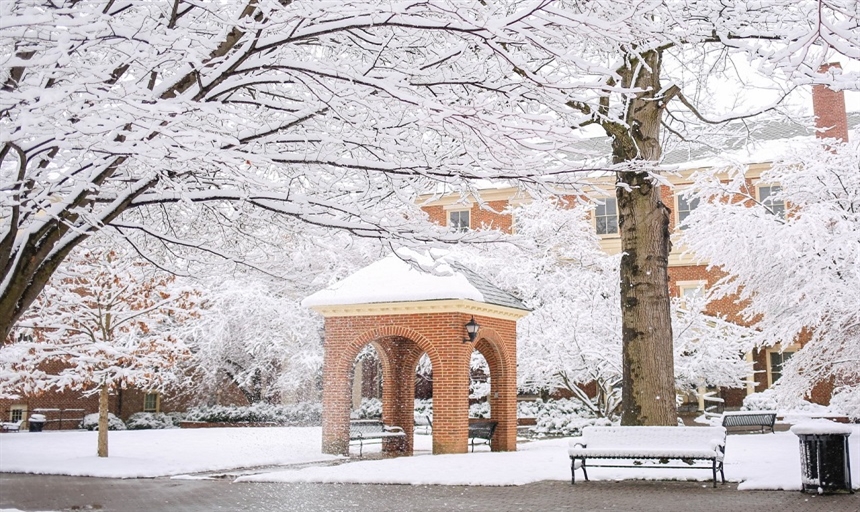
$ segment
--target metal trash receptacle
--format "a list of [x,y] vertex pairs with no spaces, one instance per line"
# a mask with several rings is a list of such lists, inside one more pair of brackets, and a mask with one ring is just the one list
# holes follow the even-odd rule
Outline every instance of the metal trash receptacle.
[[36,413],[37,414],[31,414],[28,421],[29,427],[29,432],[42,432],[44,425],[47,421],[45,415]]
[[851,434],[853,429],[849,426],[825,420],[817,420],[796,425],[791,428],[792,433],[798,436],[800,444],[801,468],[802,491],[812,493],[853,493],[851,478],[850,457],[848,438]]

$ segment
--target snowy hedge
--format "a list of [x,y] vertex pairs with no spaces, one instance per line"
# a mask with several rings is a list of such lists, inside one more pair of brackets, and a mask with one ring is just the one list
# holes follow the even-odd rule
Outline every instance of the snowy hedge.
[[237,406],[200,406],[188,410],[185,415],[185,421],[240,423],[247,422],[269,422],[287,426],[315,426],[321,424],[322,408],[320,403],[303,402],[298,404],[282,405],[277,405],[262,403],[258,403],[243,407]]
[[139,412],[131,415],[126,423],[126,427],[130,430],[153,429],[161,429],[178,428],[179,417],[173,416],[163,413]]
[[353,411],[350,415],[350,419],[378,419],[382,417],[382,402],[377,398],[362,398],[361,404],[359,408]]
[[[98,429],[99,413],[93,413],[91,414],[87,414],[78,425],[78,429],[84,429],[92,431]],[[127,428],[124,422],[112,413],[108,413],[108,430],[126,430]]]
[[597,417],[577,400],[566,399],[542,401],[518,404],[518,409],[521,414],[525,413],[536,419],[536,425],[530,429],[533,434],[539,437],[550,436],[570,436],[579,435],[584,427],[593,425],[608,426],[612,423],[605,418]]
[[844,386],[835,390],[831,399],[830,408],[835,412],[846,415],[854,421],[860,420],[860,387],[856,386]]

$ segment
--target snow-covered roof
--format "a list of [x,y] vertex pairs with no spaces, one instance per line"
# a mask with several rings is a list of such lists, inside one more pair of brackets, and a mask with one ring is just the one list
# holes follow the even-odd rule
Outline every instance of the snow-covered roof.
[[397,253],[369,265],[340,281],[305,298],[302,303],[305,307],[440,300],[468,300],[525,311],[529,311],[518,299],[490,283],[487,279],[455,262],[446,260],[444,252],[419,252],[402,249]]

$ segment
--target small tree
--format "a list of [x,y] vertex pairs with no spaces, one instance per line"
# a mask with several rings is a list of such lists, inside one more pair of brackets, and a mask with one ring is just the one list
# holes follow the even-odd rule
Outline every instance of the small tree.
[[[91,244],[76,253],[62,265],[29,312],[18,325],[18,330],[28,329],[33,335],[20,337],[0,350],[0,383],[5,393],[38,393],[53,389],[82,390],[86,395],[99,393],[98,457],[108,457],[108,398],[110,393],[129,386],[158,391],[184,380],[178,370],[180,363],[190,355],[183,342],[175,334],[178,325],[194,313],[194,294],[177,286],[174,278],[155,271],[117,250]],[[63,368],[55,373],[45,369],[53,362]]]
[[220,385],[225,378],[236,385],[250,403],[279,401],[283,392],[296,390],[317,380],[322,366],[322,323],[311,311],[300,305],[300,299],[284,296],[273,283],[247,277],[241,280],[227,280],[208,292],[199,320],[188,324],[187,339],[195,355],[189,362],[199,378],[197,386],[203,389],[211,389]]

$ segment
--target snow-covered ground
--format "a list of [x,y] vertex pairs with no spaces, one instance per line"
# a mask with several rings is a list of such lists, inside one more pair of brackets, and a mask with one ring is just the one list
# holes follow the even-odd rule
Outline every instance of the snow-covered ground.
[[47,431],[40,433],[9,433],[0,435],[0,472],[10,472],[122,478],[151,477],[224,470],[235,468],[335,460],[339,457],[321,454],[321,429],[317,427],[297,428],[230,428],[110,431],[109,436],[109,458],[97,458],[97,432],[81,431]]
[[[484,447],[478,447],[476,453],[431,456],[432,437],[425,435],[415,435],[416,456],[379,460],[364,460],[336,465],[326,464],[339,458],[320,454],[320,428],[225,428],[219,429],[124,431],[110,433],[110,458],[96,458],[96,434],[92,432],[57,432],[0,434],[0,471],[129,478],[136,477],[174,476],[187,478],[194,473],[273,465],[304,464],[301,468],[270,468],[258,473],[238,477],[236,481],[379,483],[455,485],[519,485],[542,480],[570,480],[570,463],[567,453],[568,438],[520,443],[517,452],[491,453]],[[772,434],[728,435],[724,473],[729,481],[740,482],[739,489],[800,489],[800,462],[797,436],[788,432]],[[636,468],[591,468],[588,473],[591,480],[652,479],[698,480],[707,486],[711,476],[710,469],[683,470]],[[849,438],[854,489],[860,489],[860,426],[852,426],[853,433]],[[380,450],[374,444],[365,453]]]

